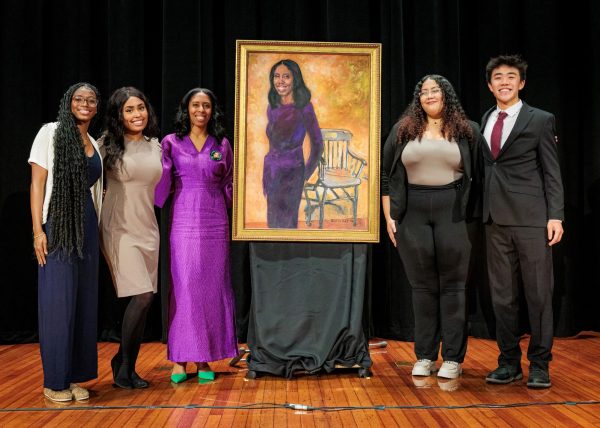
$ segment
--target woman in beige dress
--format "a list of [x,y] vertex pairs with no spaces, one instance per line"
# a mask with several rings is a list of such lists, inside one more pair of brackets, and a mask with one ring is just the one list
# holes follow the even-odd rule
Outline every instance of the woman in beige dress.
[[159,252],[159,232],[154,210],[154,199],[155,187],[162,175],[161,150],[157,138],[159,134],[156,116],[145,95],[134,87],[123,87],[115,91],[108,101],[105,130],[101,142],[101,149],[104,159],[106,190],[100,228],[102,249],[109,267],[118,297],[131,297],[124,314],[119,352],[110,361],[115,385],[127,389],[148,387],[149,383],[136,373],[135,366],[141,343],[147,314],[157,289],[158,258]]

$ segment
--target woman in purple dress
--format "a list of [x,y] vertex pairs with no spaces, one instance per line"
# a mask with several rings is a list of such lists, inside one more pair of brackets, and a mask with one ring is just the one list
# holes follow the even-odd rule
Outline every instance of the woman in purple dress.
[[[269,105],[267,109],[268,123],[266,131],[269,141],[269,151],[265,157],[263,171],[263,192],[267,200],[267,222],[269,228],[297,228],[300,202],[305,181],[312,175],[316,168],[323,149],[323,141],[318,121],[311,101],[311,92],[305,85],[300,68],[296,62],[285,58],[273,65],[270,72],[270,90],[268,96]],[[303,144],[307,131],[310,139],[310,154],[305,164],[303,152]]]
[[168,337],[168,359],[174,362],[171,380],[176,384],[187,379],[186,362],[196,362],[199,380],[213,380],[215,375],[207,363],[236,355],[237,345],[234,324],[234,300],[230,277],[229,254],[229,230],[227,208],[231,206],[232,190],[232,152],[221,122],[222,115],[211,90],[199,88],[191,89],[183,98],[176,114],[175,133],[167,135],[162,141],[162,153],[163,175],[156,189],[155,202],[160,208],[173,191],[170,232],[170,263],[172,286],[170,295]]

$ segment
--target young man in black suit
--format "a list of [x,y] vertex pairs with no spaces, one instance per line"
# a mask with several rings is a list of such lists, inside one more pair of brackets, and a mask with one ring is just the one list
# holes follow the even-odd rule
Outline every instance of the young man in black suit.
[[482,147],[485,176],[483,207],[483,220],[486,225],[487,264],[491,294],[496,320],[496,332],[500,355],[498,359],[499,366],[486,377],[488,383],[504,384],[522,378],[518,307],[518,273],[522,275],[523,288],[528,307],[531,335],[527,356],[530,363],[527,386],[531,388],[550,388],[549,365],[553,340],[553,318],[552,307],[553,281],[552,246],[561,240],[563,233],[563,189],[556,145],[555,117],[550,113],[531,107],[519,99],[519,91],[525,87],[527,64],[519,55],[505,55],[492,58],[485,67],[488,85],[498,104],[483,115],[481,128],[487,143]]

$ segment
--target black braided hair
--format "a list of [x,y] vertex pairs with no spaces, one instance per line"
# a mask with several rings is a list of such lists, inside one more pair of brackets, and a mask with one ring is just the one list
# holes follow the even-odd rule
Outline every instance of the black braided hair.
[[94,86],[88,83],[82,82],[71,86],[62,97],[59,108],[57,119],[58,124],[54,137],[54,152],[52,193],[49,206],[50,230],[49,252],[57,251],[59,256],[67,258],[76,252],[79,257],[83,258],[85,199],[88,188],[87,166],[84,149],[84,143],[71,108],[72,100],[74,92],[83,87],[92,90],[99,99],[99,92]]
[[442,124],[441,133],[450,141],[457,141],[462,138],[466,138],[472,144],[473,132],[463,108],[453,87],[447,79],[439,75],[432,74],[424,76],[416,85],[413,94],[413,99],[399,120],[400,124],[398,130],[398,141],[403,142],[414,140],[421,140],[427,124],[427,116],[421,105],[420,98],[420,92],[425,81],[430,79],[435,81],[441,87],[443,99]]
[[174,125],[176,136],[181,139],[190,133],[191,129],[188,106],[192,97],[199,93],[205,93],[209,98],[212,105],[212,112],[211,117],[207,125],[208,134],[216,138],[217,141],[220,145],[225,135],[225,129],[223,123],[224,115],[218,103],[218,101],[214,93],[210,90],[206,88],[194,88],[187,92],[182,99],[177,110]]
[[148,119],[146,127],[143,132],[143,135],[150,138],[159,138],[159,131],[158,122],[153,109],[146,96],[139,89],[132,87],[123,87],[114,91],[107,103],[105,118],[105,130],[103,134],[103,142],[106,153],[104,164],[107,171],[115,168],[120,165],[125,150],[124,141],[124,137],[125,129],[123,121],[123,107],[129,98],[134,97],[141,99],[144,103],[148,113]]

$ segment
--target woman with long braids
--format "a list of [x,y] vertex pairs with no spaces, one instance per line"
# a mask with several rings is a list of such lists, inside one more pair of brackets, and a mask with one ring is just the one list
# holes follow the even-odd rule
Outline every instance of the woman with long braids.
[[104,134],[98,141],[103,155],[106,180],[106,191],[101,219],[101,246],[109,267],[118,297],[130,297],[123,319],[120,346],[118,351],[111,361],[112,372],[115,385],[127,389],[148,387],[149,383],[137,374],[135,367],[144,331],[146,317],[157,288],[159,245],[159,232],[154,210],[154,191],[162,173],[161,153],[157,120],[152,107],[143,93],[134,87],[123,87],[115,91],[108,101]]
[[97,311],[98,289],[98,221],[102,197],[102,163],[95,140],[88,133],[88,128],[97,111],[99,96],[98,90],[88,83],[79,83],[70,87],[61,100],[57,121],[43,126],[34,140],[29,159],[32,170],[30,198],[33,229],[33,243],[38,265],[38,306],[40,350],[44,374],[44,394],[49,400],[61,402],[89,399],[89,392],[76,384],[97,378]]
[[468,120],[453,88],[448,80],[438,75],[427,75],[417,83],[411,103],[391,132],[385,144],[382,173],[382,204],[390,239],[397,248],[412,289],[413,308],[415,320],[415,352],[417,360],[412,369],[412,376],[429,376],[436,368],[441,338],[443,363],[438,371],[438,377],[454,379],[461,375],[467,342],[466,315],[466,289],[471,247],[467,232],[466,219],[472,217],[478,193],[472,179],[478,176],[477,159],[482,137],[476,124]]
[[232,206],[232,152],[222,124],[222,114],[212,91],[202,88],[196,88],[189,91],[181,100],[176,116],[175,133],[167,135],[162,141],[163,176],[156,190],[156,205],[162,207],[173,190],[173,197],[170,226],[170,267],[172,282],[169,306],[168,347],[168,359],[174,362],[171,380],[176,384],[187,379],[186,362],[196,362],[199,382],[215,379],[215,375],[207,363],[235,356],[237,346],[234,323],[234,299],[230,276],[229,251],[229,230],[227,208]]

